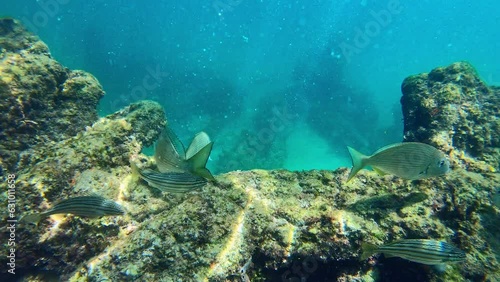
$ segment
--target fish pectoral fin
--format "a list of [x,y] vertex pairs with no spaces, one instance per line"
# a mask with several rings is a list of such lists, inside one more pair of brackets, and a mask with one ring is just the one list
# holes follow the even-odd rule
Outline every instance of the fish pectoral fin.
[[442,263],[439,264],[433,265],[432,264],[432,268],[437,272],[440,273],[444,273],[446,270],[446,264]]
[[372,168],[378,175],[383,176],[387,174],[387,173],[376,167],[372,167]]
[[432,164],[430,164],[426,166],[425,170],[419,172],[419,176],[423,176],[428,174],[428,171],[431,165]]
[[42,216],[40,213],[32,213],[34,214],[29,214],[22,217],[19,221],[22,224],[31,224],[38,225],[38,222],[41,220]]

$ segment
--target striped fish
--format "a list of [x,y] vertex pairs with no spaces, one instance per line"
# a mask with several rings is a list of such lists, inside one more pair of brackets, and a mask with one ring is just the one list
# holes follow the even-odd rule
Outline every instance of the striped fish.
[[74,197],[61,201],[46,211],[39,213],[29,214],[21,218],[20,222],[31,223],[37,223],[42,219],[55,214],[72,214],[85,217],[96,217],[118,215],[123,215],[125,212],[121,205],[120,205],[114,201],[98,196],[77,196],[79,197]]
[[385,257],[400,257],[411,261],[428,265],[439,265],[445,263],[456,263],[464,260],[466,256],[465,252],[452,245],[445,242],[427,239],[406,239],[377,247],[369,244],[362,244],[363,253],[360,258],[363,260],[376,253],[384,253]]
[[154,157],[157,165],[160,172],[164,173],[169,172],[183,172],[188,170],[188,163],[186,162],[186,158],[185,147],[172,130],[168,127],[166,127],[161,134],[156,144]]
[[206,168],[206,164],[210,155],[213,145],[213,143],[205,132],[200,132],[196,134],[186,151],[183,144],[169,127],[166,127],[163,131],[158,140],[155,147],[155,152],[154,156],[158,169],[162,173],[168,173],[175,172],[180,173],[187,172],[211,180],[215,180],[210,171]]
[[184,172],[177,172],[161,173],[154,171],[150,169],[141,170],[132,162],[132,168],[134,172],[147,182],[149,186],[156,188],[164,192],[179,193],[183,193],[198,189],[202,187],[207,184],[207,180],[205,178],[188,173]]
[[427,144],[415,142],[406,142],[404,143],[399,143],[386,146],[378,150],[372,156],[366,156],[352,148],[348,147],[351,157],[353,163],[353,167],[350,173],[347,181],[349,181],[356,175],[358,171],[367,166],[371,166],[376,171],[381,174],[391,174],[405,179],[414,180],[443,175],[448,172],[450,163],[442,152]]

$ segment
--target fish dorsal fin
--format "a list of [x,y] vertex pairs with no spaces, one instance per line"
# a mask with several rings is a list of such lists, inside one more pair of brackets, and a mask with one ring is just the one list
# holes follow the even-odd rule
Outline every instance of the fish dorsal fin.
[[154,157],[158,167],[158,170],[163,173],[170,172],[181,172],[185,170],[186,166],[186,155],[184,146],[175,134],[170,128],[166,127],[160,136],[160,137],[156,144]]
[[186,153],[186,160],[190,159],[204,148],[211,143],[212,143],[208,135],[204,132],[198,132],[200,133],[196,134],[189,146]]
[[399,142],[401,143],[396,143],[387,145],[379,149],[372,154],[372,156],[374,156],[381,152],[385,151],[392,148],[398,147],[404,145],[412,144],[416,144],[416,142]]

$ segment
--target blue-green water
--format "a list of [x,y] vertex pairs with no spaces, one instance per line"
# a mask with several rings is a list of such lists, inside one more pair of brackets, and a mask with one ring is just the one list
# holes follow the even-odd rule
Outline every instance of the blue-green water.
[[100,115],[109,114],[135,101],[146,99],[157,101],[164,106],[170,126],[186,141],[199,131],[205,131],[216,141],[208,168],[215,172],[249,168],[328,169],[350,165],[346,144],[368,153],[385,144],[401,141],[403,124],[399,101],[401,81],[409,75],[428,71],[435,67],[462,60],[470,61],[488,84],[500,84],[499,28],[498,1],[421,1],[417,3],[402,1],[350,1],[346,0],[318,1],[260,1],[238,0],[149,1],[144,4],[137,1],[85,1],[67,0],[9,1],[1,0],[0,15],[18,18],[47,43],[56,59],[69,68],[86,70],[97,77],[107,93],[100,103]]

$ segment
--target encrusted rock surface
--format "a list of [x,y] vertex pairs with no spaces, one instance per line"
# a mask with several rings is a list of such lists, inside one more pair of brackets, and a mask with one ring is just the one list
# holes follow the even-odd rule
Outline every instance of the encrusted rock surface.
[[[96,194],[113,199],[120,199],[122,195],[122,181],[130,174],[129,159],[140,152],[142,143],[149,144],[156,139],[166,123],[164,113],[160,105],[154,102],[144,101],[134,104],[111,116],[101,119],[75,136],[58,142],[52,142],[36,146],[22,153],[16,174],[16,186],[15,193],[18,215],[42,211],[55,202],[72,196]],[[127,224],[121,217],[96,219],[72,217],[66,220],[52,222],[44,220],[37,227],[20,225],[16,232],[18,249],[16,262],[19,273],[26,273],[44,271],[64,278],[81,264],[86,262],[104,250],[111,243],[110,239],[118,236],[121,227]],[[155,125],[144,123],[136,118],[143,119],[146,115]],[[7,203],[7,195],[2,193],[0,200]],[[3,213],[1,218],[5,223],[7,214]]]
[[[210,183],[201,190],[181,195],[159,192],[131,174],[129,160],[142,166],[154,168],[154,160],[139,153],[141,148],[152,143],[166,123],[163,111],[158,104],[146,101],[134,104],[73,133],[63,133],[68,137],[27,147],[21,154],[16,177],[17,215],[21,215],[44,210],[57,201],[74,195],[97,194],[117,200],[127,211],[127,215],[94,219],[71,216],[45,219],[37,226],[17,225],[16,279],[27,281],[50,281],[55,278],[64,281],[223,281],[394,281],[500,281],[498,227],[500,211],[494,203],[500,181],[500,175],[487,167],[498,161],[488,146],[475,148],[475,143],[455,149],[463,150],[469,165],[465,165],[464,158],[450,150],[453,143],[437,142],[434,137],[448,127],[437,122],[422,123],[411,116],[418,107],[410,108],[429,90],[421,83],[421,91],[405,92],[406,136],[413,140],[428,141],[449,152],[454,164],[453,171],[444,177],[415,181],[407,181],[391,176],[380,176],[367,170],[361,171],[351,182],[345,183],[349,170],[293,172],[281,170],[236,171],[216,176],[217,182]],[[382,256],[359,262],[361,242],[381,244],[404,238],[428,238],[447,241],[467,252],[466,262],[447,266],[442,274],[426,266],[396,258],[387,259]],[[0,280],[13,279],[3,267]],[[443,80],[455,67],[442,68]],[[0,264],[6,266],[6,256],[0,256]],[[463,77],[467,77],[469,68],[462,68]],[[0,195],[0,201],[7,202],[6,193]],[[447,83],[434,78],[436,85]],[[478,94],[489,95],[490,88]],[[6,240],[2,237],[3,247],[7,249]],[[482,152],[477,159],[472,152]],[[411,83],[411,76],[404,84]],[[477,96],[483,102],[485,97]]]
[[18,154],[34,145],[51,141],[59,141],[74,135],[97,120],[97,102],[105,94],[97,79],[90,74],[82,71],[71,71],[60,64],[51,57],[48,47],[35,36],[26,31],[15,19],[0,19],[0,113],[0,175],[15,168]]
[[[430,72],[411,76],[405,79],[402,85],[402,102],[404,121],[404,136],[406,141],[418,141],[432,144],[453,155],[462,167],[485,172],[491,171],[499,168],[500,152],[500,87],[489,87],[484,83],[470,64],[465,62],[458,62],[446,67],[439,67]],[[470,157],[483,161],[483,163],[478,163]]]

